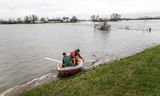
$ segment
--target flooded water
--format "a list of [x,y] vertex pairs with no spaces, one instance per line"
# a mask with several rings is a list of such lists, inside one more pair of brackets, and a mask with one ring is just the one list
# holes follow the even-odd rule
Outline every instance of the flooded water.
[[[75,24],[30,24],[24,25],[26,24],[10,25],[0,25],[0,94],[9,88],[13,87],[17,85],[23,84],[28,82],[47,73],[52,72],[56,74],[56,66],[57,62],[50,61],[45,59],[45,57],[49,57],[54,59],[61,60],[62,56],[62,52],[66,52],[68,53],[73,50],[77,48],[81,49],[81,54],[86,61],[84,66],[90,66],[92,62],[87,62],[87,60],[96,60],[94,59],[104,60],[109,58],[113,58],[129,54],[132,54],[138,50],[141,50],[156,43],[160,43],[160,21],[132,21],[114,22],[110,23],[111,25],[111,31],[107,32],[103,31],[98,31],[93,29],[94,24],[90,22],[83,22]],[[152,27],[152,31],[148,33],[147,29]]]

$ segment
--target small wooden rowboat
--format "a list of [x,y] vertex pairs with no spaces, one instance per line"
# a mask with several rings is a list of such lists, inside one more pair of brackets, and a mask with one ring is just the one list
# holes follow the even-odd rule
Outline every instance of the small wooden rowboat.
[[83,60],[82,59],[78,59],[78,63],[77,61],[78,64],[76,66],[62,67],[62,64],[61,63],[57,64],[57,69],[59,74],[57,74],[61,77],[72,75],[77,73],[81,71],[82,71],[83,65]]

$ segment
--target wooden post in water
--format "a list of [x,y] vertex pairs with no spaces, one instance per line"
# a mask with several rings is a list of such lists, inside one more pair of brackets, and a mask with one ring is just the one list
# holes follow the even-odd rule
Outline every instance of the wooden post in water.
[[149,32],[151,32],[151,28],[149,28]]

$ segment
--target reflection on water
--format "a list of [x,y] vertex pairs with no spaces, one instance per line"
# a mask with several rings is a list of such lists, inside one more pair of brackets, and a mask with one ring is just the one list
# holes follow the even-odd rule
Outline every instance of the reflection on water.
[[[104,60],[108,58],[112,58],[128,54],[131,54],[135,52],[153,44],[154,43],[159,43],[160,39],[160,32],[158,31],[160,28],[160,21],[147,21],[145,26],[153,29],[151,33],[140,30],[123,30],[127,26],[138,28],[144,26],[144,21],[131,21],[129,22],[119,22],[115,23],[115,22],[111,23],[111,31],[107,32],[108,31],[98,31],[93,29],[94,25],[90,22],[86,23],[72,24],[34,24],[36,25],[31,24],[25,25],[26,24],[18,25],[0,25],[0,66],[0,92],[5,90],[16,85],[25,83],[35,78],[43,75],[49,72],[56,72],[56,62],[46,60],[45,57],[55,58],[53,59],[61,60],[63,52],[69,52],[77,48],[81,48],[81,54],[86,60],[95,59]],[[86,67],[92,64],[89,62],[85,62]]]

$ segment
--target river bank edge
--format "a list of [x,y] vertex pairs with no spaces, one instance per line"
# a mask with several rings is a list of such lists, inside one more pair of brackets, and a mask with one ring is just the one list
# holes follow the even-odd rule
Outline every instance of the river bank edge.
[[[22,85],[18,85],[14,87],[7,90],[0,95],[1,96],[18,96],[18,95],[23,93],[24,92],[31,90],[38,87],[39,86],[47,84],[52,83],[55,81],[60,80],[60,78],[58,78],[57,74],[51,73],[47,73],[49,74],[44,75],[39,78],[34,79],[31,81],[27,83]],[[145,50],[149,48],[152,48],[158,46],[160,43],[153,43],[153,45],[147,46],[144,48],[137,50],[135,50],[137,51],[133,54],[124,55],[119,57],[103,60],[105,61],[100,61],[95,63],[91,66],[90,67],[86,67],[85,66],[84,71],[91,70],[98,66],[105,64],[109,64],[107,63],[112,62],[116,60],[121,60],[119,59],[125,58],[129,56],[131,56],[144,51]]]

